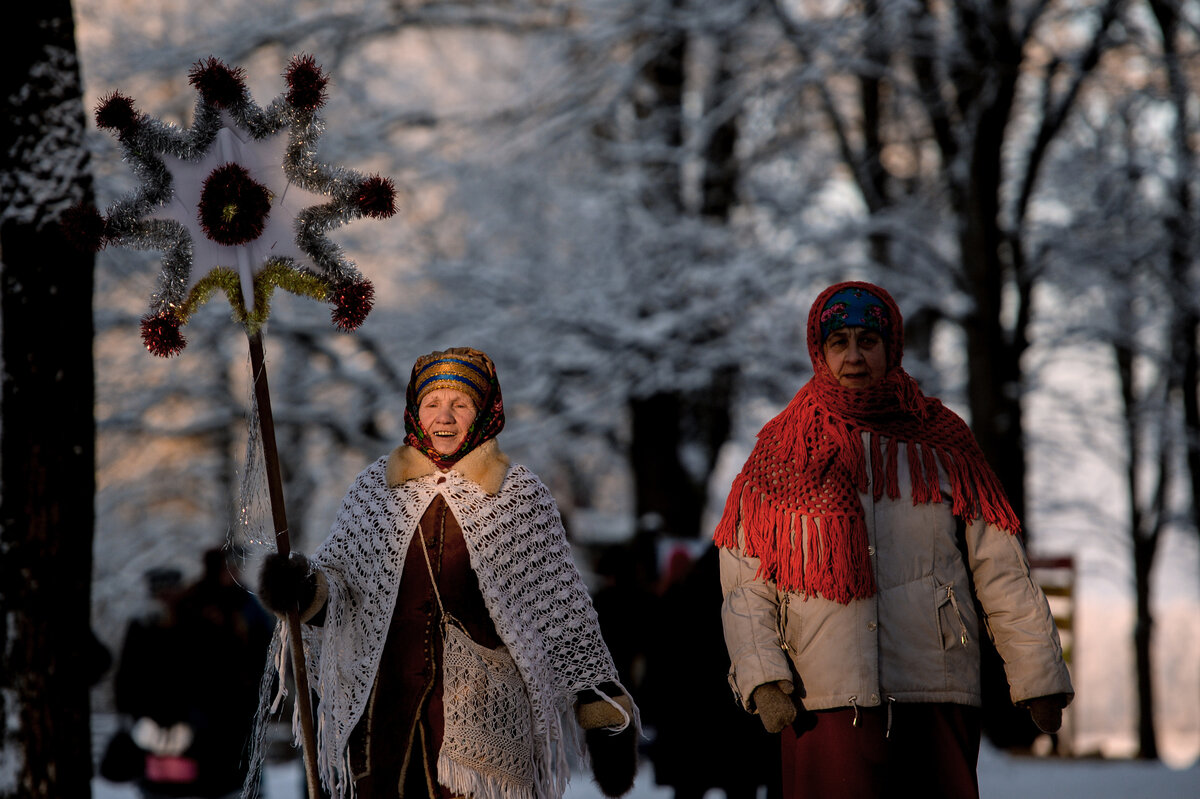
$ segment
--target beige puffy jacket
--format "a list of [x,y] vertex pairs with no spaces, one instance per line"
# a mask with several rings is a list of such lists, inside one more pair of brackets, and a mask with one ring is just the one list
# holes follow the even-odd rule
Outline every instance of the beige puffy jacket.
[[[730,683],[745,709],[753,711],[751,697],[756,686],[780,680],[795,681],[795,695],[808,710],[878,706],[887,702],[946,702],[980,707],[980,623],[971,594],[968,568],[994,641],[1004,661],[1013,703],[1051,694],[1074,694],[1046,597],[1031,578],[1025,551],[1017,537],[979,520],[965,526],[951,514],[948,482],[942,474],[943,503],[913,506],[903,446],[898,470],[902,499],[873,501],[871,493],[861,495],[869,538],[869,553],[878,590],[874,596],[844,605],[822,598],[777,592],[774,583],[755,578],[759,560],[728,549],[721,550],[722,618],[731,662]],[[968,558],[965,564],[956,540],[962,529]]]

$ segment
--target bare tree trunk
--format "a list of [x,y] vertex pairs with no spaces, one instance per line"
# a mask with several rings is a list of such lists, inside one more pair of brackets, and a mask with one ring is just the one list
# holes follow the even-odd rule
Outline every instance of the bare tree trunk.
[[[970,144],[968,176],[961,192],[960,257],[973,307],[965,322],[968,356],[968,394],[973,431],[1005,489],[1018,518],[1026,519],[1024,483],[1026,468],[1021,400],[1021,358],[1027,345],[1024,327],[1006,330],[1002,298],[1006,281],[1013,279],[1012,264],[1004,259],[1005,238],[1000,226],[1000,198],[1006,130],[1011,115],[1021,50],[997,25],[988,29],[998,33],[993,42],[992,64],[986,92],[962,92],[969,96],[987,97],[986,103],[974,109],[977,119]],[[1019,323],[1027,316],[1019,311],[1015,316]]]
[[[682,537],[703,536],[700,526],[706,495],[706,481],[720,447],[729,436],[733,375],[725,369],[715,374],[708,389],[697,391],[663,391],[647,397],[630,399],[631,431],[630,459],[634,477],[636,515],[645,532]],[[641,72],[645,90],[635,104],[642,139],[653,142],[661,152],[681,154],[684,141],[684,95],[688,82],[688,34],[679,28],[663,34],[658,55]],[[727,221],[736,199],[738,176],[736,149],[738,131],[735,113],[715,125],[698,150],[703,158],[698,213],[715,222]],[[671,160],[644,165],[647,187],[643,198],[647,206],[668,221],[686,212],[681,156]],[[729,37],[722,35],[715,44],[716,63],[707,86],[706,103],[709,111],[723,106],[733,82],[729,65],[731,57]],[[703,448],[707,461],[703,476],[689,471],[681,456],[685,443]],[[650,519],[657,521],[646,529]],[[708,268],[704,263],[693,268]]]
[[1138,712],[1138,757],[1142,759],[1158,759],[1158,754],[1155,724],[1152,666],[1153,617],[1150,602],[1150,577],[1157,541],[1135,535],[1133,542],[1135,577],[1136,617],[1134,634]]
[[1194,132],[1189,128],[1191,91],[1180,57],[1177,41],[1180,23],[1177,4],[1163,0],[1151,0],[1150,4],[1160,29],[1170,96],[1175,110],[1174,153],[1177,166],[1172,188],[1175,204],[1174,213],[1165,220],[1170,240],[1169,270],[1171,295],[1180,299],[1174,312],[1172,340],[1172,389],[1178,393],[1183,409],[1186,455],[1191,494],[1193,524],[1200,533],[1200,359],[1199,355],[1200,319],[1189,273],[1194,259],[1194,199],[1192,185],[1196,171],[1196,159],[1190,143]]
[[0,662],[0,716],[5,719],[3,749],[14,770],[0,776],[0,795],[7,797],[90,797],[91,757],[89,690],[95,656],[89,618],[94,514],[94,442],[92,336],[92,292],[94,256],[73,250],[64,240],[57,222],[65,209],[92,196],[83,141],[84,113],[71,6],[67,0],[48,0],[9,18],[3,83],[4,121],[0,144],[4,167],[0,247],[3,259],[2,503],[0,507],[0,606],[6,636]]
[[[1144,511],[1137,485],[1144,469],[1141,455],[1145,433],[1142,421],[1143,413],[1137,392],[1134,375],[1136,355],[1132,303],[1132,298],[1121,309],[1114,349],[1124,414],[1125,447],[1127,452],[1126,478],[1129,507],[1129,522],[1135,581],[1135,675],[1138,704],[1139,757],[1157,758],[1157,745],[1155,735],[1151,653],[1153,618],[1150,602],[1150,576],[1156,551],[1163,513],[1160,504]],[[1162,503],[1164,494],[1156,491],[1155,502]],[[1161,486],[1165,481],[1165,474],[1158,475]]]
[[[678,154],[683,141],[683,104],[686,79],[687,35],[681,30],[673,29],[662,33],[656,54],[643,67],[641,74],[642,91],[635,92],[633,106],[638,125],[637,137],[660,148],[659,153]],[[642,201],[646,207],[657,213],[672,215],[683,210],[682,176],[679,159],[670,156],[643,165],[645,176]]]
[[[739,161],[735,153],[738,137],[737,115],[731,114],[717,125],[702,150],[704,170],[701,189],[700,214],[727,224],[736,201],[740,174]],[[729,88],[734,85],[735,78],[731,64],[734,58],[730,36],[724,35],[716,45],[717,66],[706,102],[708,109],[721,108],[728,99]]]
[[698,532],[704,494],[680,463],[681,422],[685,400],[679,392],[661,392],[643,399],[635,399],[630,402],[632,420],[630,455],[636,486],[635,509],[640,529],[657,535],[692,536]]
[[1200,536],[1200,348],[1200,319],[1193,313],[1182,327],[1181,346],[1183,353],[1181,378],[1182,384],[1182,399],[1184,414],[1186,457],[1191,493],[1193,527]]

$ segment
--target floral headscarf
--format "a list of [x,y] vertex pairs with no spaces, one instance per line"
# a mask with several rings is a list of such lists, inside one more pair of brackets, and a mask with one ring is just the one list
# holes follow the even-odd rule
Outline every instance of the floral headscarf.
[[[419,450],[440,468],[448,468],[481,444],[499,434],[503,428],[505,420],[502,397],[494,364],[486,354],[476,349],[463,347],[434,352],[416,359],[406,394],[405,423],[406,434],[405,443]],[[420,401],[431,391],[446,388],[461,391],[472,399],[477,411],[462,444],[453,454],[442,454],[434,448],[432,439],[422,427],[419,420]]]

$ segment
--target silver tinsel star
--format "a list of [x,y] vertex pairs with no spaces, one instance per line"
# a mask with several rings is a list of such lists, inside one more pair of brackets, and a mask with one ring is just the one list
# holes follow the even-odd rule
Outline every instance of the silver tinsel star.
[[319,163],[314,156],[324,125],[319,113],[328,79],[310,56],[296,56],[284,72],[289,90],[263,109],[250,98],[241,69],[231,69],[213,57],[197,62],[188,76],[198,95],[192,127],[183,129],[139,113],[130,99],[116,92],[103,100],[95,112],[98,126],[114,131],[141,184],[131,195],[116,202],[102,218],[94,211],[75,215],[75,235],[96,247],[109,243],[163,251],[162,273],[141,330],[149,351],[168,357],[186,345],[180,329],[193,312],[219,289],[227,295],[236,319],[254,334],[269,316],[269,298],[276,287],[333,304],[332,322],[347,331],[363,323],[373,302],[373,288],[325,233],[360,216],[387,218],[394,213],[393,181]]

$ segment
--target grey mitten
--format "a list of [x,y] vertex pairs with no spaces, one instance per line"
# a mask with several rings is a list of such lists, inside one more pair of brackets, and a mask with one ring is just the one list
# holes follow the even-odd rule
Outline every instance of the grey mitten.
[[797,713],[796,706],[789,695],[792,689],[791,682],[779,681],[760,685],[753,691],[752,699],[764,726],[769,733],[777,733],[795,720]]
[[1022,703],[1029,711],[1034,722],[1041,731],[1048,734],[1053,734],[1061,728],[1062,720],[1062,710],[1069,702],[1068,696],[1064,694],[1055,694],[1046,696],[1033,698]]

